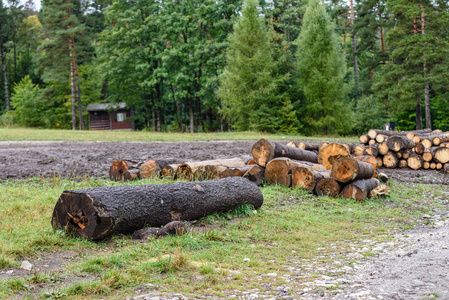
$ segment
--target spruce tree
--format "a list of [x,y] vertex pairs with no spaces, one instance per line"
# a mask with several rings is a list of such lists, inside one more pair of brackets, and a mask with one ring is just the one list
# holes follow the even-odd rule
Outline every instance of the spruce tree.
[[297,56],[298,62],[299,82],[308,101],[304,111],[305,119],[302,123],[307,126],[315,134],[343,133],[350,128],[347,121],[349,112],[343,101],[343,97],[347,94],[348,86],[344,81],[346,70],[346,66],[342,50],[340,46],[334,25],[329,15],[326,11],[326,7],[317,0],[310,0],[305,15],[302,30],[297,41],[298,45]]
[[248,130],[253,129],[265,131],[274,131],[278,125],[278,112],[282,101],[277,93],[278,80],[273,74],[275,66],[272,56],[268,31],[263,19],[259,15],[257,0],[246,0],[240,16],[234,26],[234,31],[230,36],[230,43],[227,55],[227,63],[224,71],[220,78],[220,86],[217,94],[221,100],[223,115],[232,121],[236,130]]

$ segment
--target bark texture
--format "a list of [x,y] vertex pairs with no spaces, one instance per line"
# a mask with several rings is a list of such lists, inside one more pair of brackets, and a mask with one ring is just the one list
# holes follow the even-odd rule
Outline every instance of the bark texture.
[[79,190],[64,191],[55,205],[51,223],[54,228],[63,229],[67,232],[87,239],[98,240],[115,233],[129,234],[146,226],[159,227],[172,221],[189,220],[194,220],[216,212],[222,212],[231,210],[245,203],[253,205],[257,209],[263,205],[263,195],[256,185],[244,178],[236,177],[221,179],[201,182],[180,182],[171,184],[159,185],[127,186],[113,186]]
[[331,177],[339,182],[346,183],[352,181],[356,179],[365,179],[373,177],[374,173],[374,169],[372,165],[363,161],[359,161],[353,158],[346,157],[340,159],[333,164],[331,172]]
[[372,190],[378,186],[379,186],[379,180],[374,178],[370,178],[372,179],[361,180],[357,180],[351,183],[344,187],[341,193],[341,197],[346,198],[354,199],[358,201],[364,201]]

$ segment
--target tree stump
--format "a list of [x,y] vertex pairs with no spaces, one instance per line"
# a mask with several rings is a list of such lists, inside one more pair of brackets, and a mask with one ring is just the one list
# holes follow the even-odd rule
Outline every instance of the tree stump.
[[87,239],[98,240],[115,233],[129,234],[145,226],[158,227],[166,224],[172,221],[193,220],[218,212],[225,212],[236,208],[245,203],[253,205],[257,210],[263,203],[263,195],[256,185],[244,178],[237,177],[199,182],[179,182],[171,184],[157,185],[127,186],[113,186],[79,190],[64,191],[55,205],[52,218],[52,226],[57,229],[63,229],[67,232]]

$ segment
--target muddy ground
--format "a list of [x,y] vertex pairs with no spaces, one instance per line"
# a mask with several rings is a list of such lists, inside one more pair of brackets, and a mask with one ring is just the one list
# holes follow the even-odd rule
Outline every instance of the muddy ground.
[[[344,257],[336,253],[332,264],[320,265],[318,261],[291,261],[282,266],[289,273],[285,276],[286,284],[282,286],[267,286],[266,290],[236,291],[229,291],[229,295],[223,299],[397,299],[449,299],[449,226],[448,209],[423,217],[423,225],[410,231],[398,233],[395,240],[381,244],[368,240],[350,246],[354,250]],[[107,177],[111,162],[118,159],[130,159],[141,160],[163,158],[179,158],[187,160],[200,160],[236,157],[249,158],[253,141],[216,141],[212,142],[157,142],[153,143],[135,142],[0,142],[0,180],[13,179],[22,179],[35,176],[58,176],[71,178],[80,176]],[[382,169],[392,179],[403,182],[434,184],[443,184],[444,186],[435,185],[435,188],[441,188],[448,196],[440,200],[447,205],[449,198],[449,176],[433,170]],[[38,261],[32,261],[33,265],[41,270],[50,269],[55,270],[74,258],[76,253],[49,253]],[[132,299],[187,299],[183,296],[166,294],[160,291],[150,292],[152,286],[142,288],[142,295]],[[30,274],[27,270],[1,271],[0,279]],[[311,282],[298,284],[305,276],[316,276],[317,272],[321,275]],[[376,253],[367,257],[362,252]],[[259,274],[258,276],[275,276],[272,274]],[[272,298],[274,290],[277,296]]]
[[[255,141],[252,141],[172,142],[39,142],[0,142],[0,180],[11,179],[22,179],[35,176],[53,177],[51,176],[71,177],[83,176],[100,177],[107,176],[110,165],[116,159],[131,159],[140,160],[170,158],[176,158],[188,160],[204,160],[235,157],[250,158],[251,154],[251,147]],[[449,185],[449,175],[444,175],[434,170],[423,170],[415,171],[408,169],[381,169],[395,181],[434,184],[444,184]]]

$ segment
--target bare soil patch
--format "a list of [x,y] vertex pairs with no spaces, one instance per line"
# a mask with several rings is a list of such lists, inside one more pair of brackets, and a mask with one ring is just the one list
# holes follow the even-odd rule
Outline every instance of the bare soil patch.
[[[0,180],[10,179],[24,179],[30,177],[48,177],[57,176],[69,178],[85,176],[96,177],[102,177],[107,176],[110,165],[114,160],[123,159],[134,159],[139,160],[173,158],[189,160],[204,160],[235,157],[246,158],[251,158],[251,147],[256,141],[251,140],[247,141],[222,141],[180,142],[0,142]],[[407,182],[431,184],[449,184],[449,176],[434,170],[388,169],[380,169],[391,178],[399,182]]]

